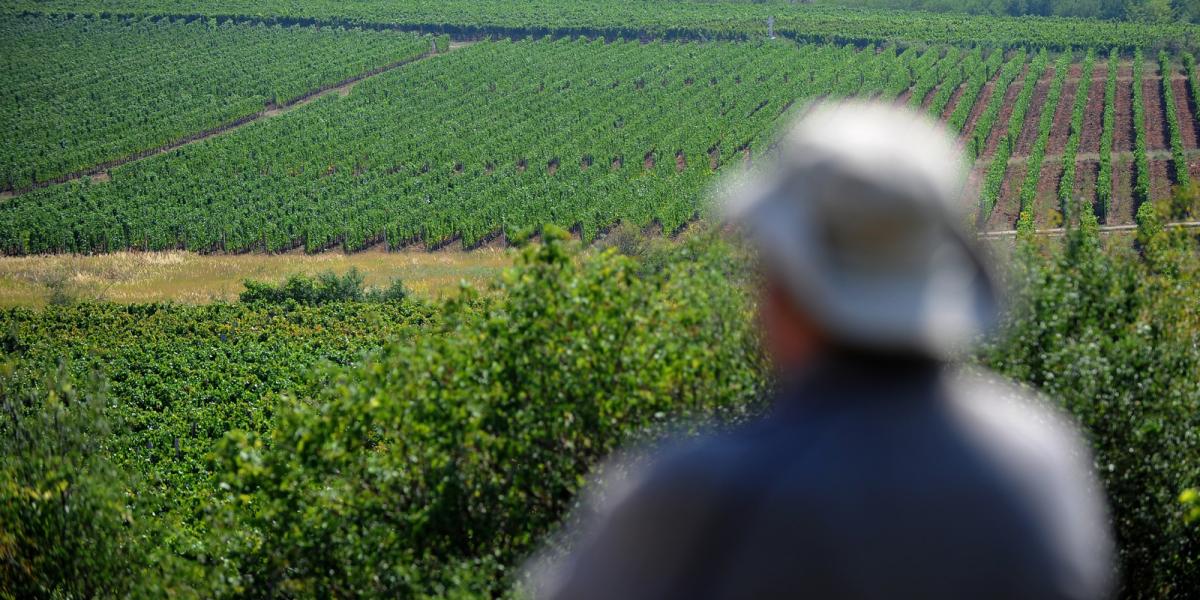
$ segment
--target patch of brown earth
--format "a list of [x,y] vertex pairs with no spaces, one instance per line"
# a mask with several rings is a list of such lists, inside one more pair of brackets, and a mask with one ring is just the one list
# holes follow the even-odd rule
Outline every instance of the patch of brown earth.
[[1168,160],[1149,160],[1150,184],[1150,197],[1152,201],[1164,199],[1169,197],[1171,192],[1173,173],[1172,161]]
[[1016,98],[1024,85],[1024,80],[1028,73],[1015,79],[1006,91],[1003,99],[1003,103],[998,116],[993,125],[983,152],[981,158],[993,155],[1001,140],[1007,131],[1011,114],[1015,107]]
[[1019,217],[1020,210],[1019,187],[1024,174],[1023,169],[1010,167],[1001,186],[1000,196],[992,213],[988,219],[985,231],[1007,230],[1014,229]]
[[1114,146],[1113,151],[1131,151],[1134,132],[1132,109],[1132,83],[1117,82],[1115,99]]
[[1114,157],[1113,166],[1113,192],[1112,205],[1106,223],[1117,225],[1134,223],[1135,208],[1132,190],[1132,186],[1134,175],[1134,166],[1131,156]]
[[655,152],[651,151],[644,154],[643,165],[644,170],[651,170],[655,167],[656,161]]
[[1034,215],[1037,228],[1051,228],[1063,226],[1063,217],[1061,212],[1057,193],[1059,181],[1062,175],[1063,167],[1062,162],[1044,162],[1040,171],[1034,205],[1035,209]]
[[[1106,82],[1104,78],[1095,78],[1091,82],[1087,92],[1088,98],[1085,109],[1079,149],[1079,153],[1098,153],[1103,126],[1104,99]],[[1104,71],[1100,67],[1096,71]]]
[[552,176],[556,174],[559,168],[559,158],[552,158],[547,164],[547,171],[548,175]]
[[996,75],[992,80],[986,83],[978,95],[961,133],[960,139],[968,139],[972,136],[977,123],[989,100],[996,84]]
[[947,121],[954,112],[967,86],[964,84],[960,84],[952,94],[939,119],[944,123]]
[[1200,137],[1200,122],[1197,122],[1186,80],[1177,78],[1172,78],[1171,83],[1176,105],[1176,110],[1180,125],[1181,139],[1184,147],[1188,149],[1197,148]]
[[1039,125],[1042,111],[1053,108],[1045,105],[1055,68],[1049,67],[1044,70],[1042,77],[1035,85],[1033,95],[1018,137],[1014,152],[1014,156],[1026,156],[1030,154],[1039,134]]
[[613,158],[610,166],[611,170],[615,171],[623,168],[623,156],[618,156]]
[[895,100],[895,104],[899,106],[906,106],[914,91],[913,87],[909,87],[900,93]]
[[922,112],[927,113],[929,108],[942,85],[936,85],[927,92],[921,103]]
[[677,172],[681,172],[685,170],[687,165],[686,162],[686,157],[682,151],[678,151],[675,155],[675,164]]
[[[1096,184],[1099,171],[1099,162],[1092,160],[1078,162],[1076,168],[1076,178],[1074,188],[1074,200],[1077,206],[1091,208],[1098,217],[1099,213],[1096,203]],[[1077,220],[1077,214],[1073,218]]]
[[1062,153],[1069,138],[1072,113],[1075,102],[1076,93],[1079,88],[1078,83],[1064,83],[1061,97],[1053,120],[1046,151],[1048,155],[1058,155]]
[[1145,107],[1145,122],[1147,150],[1157,150],[1167,148],[1167,126],[1163,111],[1162,91],[1161,86],[1162,82],[1160,78],[1145,77],[1143,81],[1143,96]]

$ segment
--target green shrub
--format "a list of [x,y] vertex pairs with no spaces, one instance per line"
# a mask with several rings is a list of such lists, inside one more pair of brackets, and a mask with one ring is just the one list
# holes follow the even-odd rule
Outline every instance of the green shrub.
[[345,274],[339,276],[334,271],[325,271],[318,274],[315,278],[302,274],[291,275],[282,283],[278,285],[247,279],[244,283],[245,289],[239,296],[239,300],[244,303],[285,304],[289,302],[305,305],[318,305],[336,302],[351,302],[362,301],[385,302],[402,301],[409,295],[401,280],[393,280],[388,287],[380,289],[364,287],[365,276],[355,267],[351,267]]
[[[1016,300],[1006,319],[1004,334],[981,351],[981,362],[995,370],[1038,388],[1074,414],[1090,437],[1111,508],[1123,582],[1122,598],[1185,598],[1200,587],[1200,528],[1185,525],[1180,494],[1200,482],[1200,380],[1200,314],[1195,300],[1200,294],[1197,259],[1194,253],[1160,252],[1153,263],[1127,251],[1101,249],[1093,223],[1086,223],[1082,231],[1073,232],[1065,250],[1042,253],[1027,245],[1020,249],[1010,272]],[[1148,232],[1155,227],[1148,212],[1141,215]]]
[[153,516],[141,506],[134,481],[108,461],[110,430],[104,415],[106,387],[98,377],[77,383],[62,365],[48,375],[43,389],[34,392],[14,385],[12,363],[0,365],[0,504],[0,598],[81,598],[134,596],[193,595],[197,592],[187,583],[190,577],[159,541],[164,539]]
[[519,562],[559,521],[591,468],[622,443],[662,431],[675,420],[696,417],[739,418],[755,408],[762,377],[744,296],[714,239],[683,245],[671,268],[656,277],[638,276],[636,263],[611,251],[577,261],[551,233],[545,246],[528,248],[500,285],[501,299],[493,303],[459,299],[446,306],[444,331],[408,343],[389,346],[359,367],[333,375],[331,383],[280,416],[275,433],[266,439],[241,434],[230,437],[218,455],[233,508],[226,543],[238,560],[249,588],[302,596],[443,594],[452,589],[499,591],[510,585],[506,569]]

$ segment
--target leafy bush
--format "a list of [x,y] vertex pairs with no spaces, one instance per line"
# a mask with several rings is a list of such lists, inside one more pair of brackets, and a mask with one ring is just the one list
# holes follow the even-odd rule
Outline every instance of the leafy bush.
[[1200,263],[1194,255],[1194,243],[1177,237],[1165,241],[1148,202],[1139,212],[1144,234],[1158,236],[1154,253],[1143,259],[1120,250],[1102,250],[1089,212],[1080,214],[1085,226],[1073,234],[1065,250],[1041,253],[1029,246],[1019,250],[1011,273],[1016,302],[1006,319],[1005,333],[982,350],[981,361],[991,368],[1041,389],[1075,415],[1090,436],[1111,508],[1123,581],[1122,598],[1186,598],[1200,587],[1200,528],[1186,525],[1181,493],[1200,482],[1200,380],[1200,315],[1195,300],[1200,291]]
[[16,389],[12,382],[13,364],[0,365],[0,395],[3,399],[0,433],[0,598],[78,598],[134,596],[148,597],[195,592],[187,585],[188,575],[179,568],[178,560],[155,543],[161,524],[140,506],[133,480],[111,464],[106,456],[110,440],[108,424],[104,417],[105,385],[99,378],[77,383],[61,365],[48,377],[44,389],[34,392]]
[[264,440],[247,434],[230,437],[219,455],[233,508],[228,545],[238,557],[249,589],[279,590],[288,595],[443,595],[453,588],[475,594],[505,589],[510,582],[504,569],[520,561],[559,520],[593,465],[624,442],[664,430],[675,419],[700,416],[738,419],[754,409],[763,379],[743,293],[711,240],[683,245],[671,268],[655,278],[638,276],[635,262],[611,251],[577,262],[547,227],[547,245],[528,249],[501,282],[502,299],[494,303],[452,302],[446,308],[444,331],[404,344],[388,346],[360,367],[336,374],[327,389],[314,389],[280,417],[275,433]]
[[259,303],[282,304],[290,302],[305,305],[318,305],[336,302],[370,301],[375,302],[399,302],[407,298],[408,293],[401,280],[393,280],[388,287],[380,289],[364,287],[364,275],[354,266],[343,275],[338,275],[332,271],[324,271],[314,278],[303,274],[294,274],[278,285],[251,280],[244,281],[245,290],[239,295],[239,300],[244,303]]

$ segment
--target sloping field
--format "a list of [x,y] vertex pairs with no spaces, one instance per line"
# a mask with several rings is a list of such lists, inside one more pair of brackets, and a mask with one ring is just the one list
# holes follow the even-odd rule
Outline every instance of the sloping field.
[[198,144],[114,169],[109,183],[71,183],[22,195],[0,205],[0,246],[11,252],[114,250],[127,247],[278,251],[302,246],[310,252],[337,245],[353,250],[380,241],[393,247],[419,239],[432,247],[460,237],[468,247],[501,233],[511,239],[527,236],[546,222],[577,228],[585,239],[621,219],[645,226],[655,220],[670,232],[696,216],[701,190],[711,181],[714,166],[742,160],[767,144],[773,123],[797,101],[818,95],[841,97],[878,94],[895,99],[918,75],[908,67],[926,53],[824,45],[709,43],[612,43],[558,40],[480,43],[366,80],[344,98],[326,98],[289,113]]
[[[29,132],[5,147],[9,197],[0,201],[0,251],[9,254],[185,249],[204,252],[393,249],[418,243],[433,248],[456,242],[468,248],[496,239],[519,242],[551,223],[574,230],[585,241],[620,221],[674,232],[704,211],[703,196],[718,169],[744,166],[770,149],[773,127],[812,98],[876,97],[907,105],[944,120],[959,134],[974,165],[964,198],[985,230],[1012,229],[1025,216],[1041,227],[1059,225],[1077,205],[1111,223],[1131,223],[1140,202],[1166,197],[1196,161],[1196,69],[1190,53],[1147,55],[1117,54],[1084,72],[1084,52],[1062,54],[1042,48],[1003,50],[918,45],[800,44],[785,39],[732,42],[644,42],[551,38],[485,41],[379,74],[383,68],[429,54],[431,39],[410,34],[298,25],[285,28],[242,19],[157,20],[23,15],[5,23],[16,40],[0,65],[13,86],[0,92],[9,131]],[[163,153],[177,144],[238,123],[347,79],[365,78],[350,94],[323,97],[295,110]],[[70,177],[71,171],[97,176],[31,191],[30,183]],[[595,2],[593,18],[605,22],[614,6]],[[324,4],[309,1],[297,7],[316,15]],[[51,123],[33,117],[57,111],[64,117]],[[287,12],[268,2],[263,15]],[[242,5],[220,2],[199,4],[237,9]]]
[[6,137],[0,148],[0,190],[17,190],[179,140],[198,132],[226,125],[269,108],[286,105],[310,92],[366,72],[418,56],[430,50],[431,39],[403,33],[292,26],[288,27],[195,21],[185,22],[24,16],[0,18],[0,125]]

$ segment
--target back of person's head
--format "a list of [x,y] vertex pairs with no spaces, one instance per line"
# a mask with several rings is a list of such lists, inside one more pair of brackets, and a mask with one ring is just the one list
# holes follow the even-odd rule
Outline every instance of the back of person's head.
[[954,354],[995,323],[1000,294],[967,227],[967,216],[961,196],[965,169],[956,141],[944,127],[921,115],[883,103],[849,102],[816,104],[783,133],[765,165],[744,175],[745,182],[733,187],[725,206],[727,218],[740,225],[759,254],[768,278],[838,346],[870,352],[940,358]]

